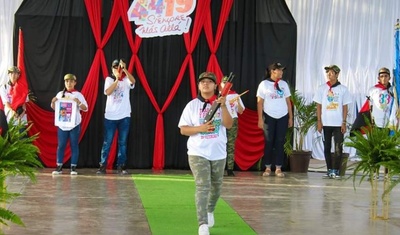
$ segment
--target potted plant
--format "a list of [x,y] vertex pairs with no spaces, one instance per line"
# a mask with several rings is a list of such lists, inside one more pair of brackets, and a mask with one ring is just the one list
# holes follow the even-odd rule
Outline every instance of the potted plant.
[[[9,221],[19,225],[24,226],[22,220],[13,212],[5,208],[4,206],[20,194],[9,192],[6,185],[6,178],[12,176],[27,176],[32,182],[36,181],[36,174],[37,168],[42,167],[41,162],[37,159],[38,149],[32,142],[38,137],[38,134],[31,136],[27,136],[27,132],[31,126],[29,126],[27,130],[23,124],[12,125],[14,124],[8,124],[8,130],[4,137],[0,136],[0,201],[2,206],[0,206],[0,224],[7,225],[7,221]],[[10,123],[13,123],[12,119]]]
[[[355,167],[351,176],[353,179],[353,185],[355,186],[356,180],[360,184],[364,181],[369,181],[371,188],[370,219],[388,219],[389,215],[389,210],[390,192],[400,181],[399,177],[392,177],[400,175],[400,146],[400,131],[393,131],[391,135],[389,135],[389,129],[383,128],[376,128],[366,119],[367,127],[363,127],[361,132],[357,131],[353,131],[352,134],[344,144],[357,150],[357,155],[359,159]],[[378,194],[378,186],[379,174],[383,171],[383,188],[381,196],[382,204],[382,215],[378,216],[378,208],[377,208],[379,199]]]
[[310,150],[303,149],[305,138],[309,130],[311,130],[316,127],[317,121],[316,106],[316,102],[308,102],[305,97],[301,95],[298,91],[292,89],[291,96],[291,100],[293,108],[293,127],[288,129],[286,137],[286,141],[284,146],[285,152],[289,157],[289,164],[291,172],[307,172],[312,153]]

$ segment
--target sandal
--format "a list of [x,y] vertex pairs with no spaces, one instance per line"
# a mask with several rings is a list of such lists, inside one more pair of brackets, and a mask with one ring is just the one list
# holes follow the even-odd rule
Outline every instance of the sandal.
[[262,176],[270,176],[271,174],[271,169],[266,169],[265,172],[263,172]]
[[285,174],[280,170],[282,169],[278,169],[275,171],[275,175],[278,177],[285,177]]

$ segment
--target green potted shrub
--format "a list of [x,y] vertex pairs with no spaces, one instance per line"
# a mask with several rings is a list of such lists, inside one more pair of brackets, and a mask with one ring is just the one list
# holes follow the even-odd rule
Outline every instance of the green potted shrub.
[[[8,130],[4,137],[0,137],[0,201],[2,206],[0,206],[0,224],[7,225],[7,221],[23,226],[25,226],[20,217],[11,211],[5,208],[6,203],[9,203],[20,194],[9,192],[6,185],[6,178],[12,176],[25,176],[35,183],[36,179],[36,173],[38,168],[42,167],[41,162],[37,159],[38,149],[32,142],[38,137],[38,134],[31,136],[26,135],[28,130],[29,130],[30,126],[26,130],[24,125],[18,124],[20,125],[8,125]],[[12,119],[10,123],[13,123]]]
[[293,127],[288,129],[286,137],[286,141],[284,146],[285,152],[289,158],[289,164],[291,172],[307,172],[312,153],[310,150],[305,150],[303,147],[306,135],[307,135],[308,131],[316,127],[317,121],[316,106],[316,102],[308,102],[305,97],[301,95],[298,91],[292,89],[291,96],[291,100],[293,108]]
[[[350,137],[348,137],[344,144],[347,146],[355,148],[359,159],[356,164],[350,178],[353,178],[353,184],[356,188],[356,181],[360,184],[364,181],[369,181],[371,188],[370,219],[388,219],[389,213],[389,206],[390,192],[400,181],[399,177],[392,177],[400,175],[400,131],[394,131],[392,135],[389,135],[389,129],[376,128],[367,121],[368,126],[362,129],[362,133],[358,131],[354,131]],[[382,204],[382,215],[378,216],[378,186],[379,174],[383,171],[383,188],[381,196]]]

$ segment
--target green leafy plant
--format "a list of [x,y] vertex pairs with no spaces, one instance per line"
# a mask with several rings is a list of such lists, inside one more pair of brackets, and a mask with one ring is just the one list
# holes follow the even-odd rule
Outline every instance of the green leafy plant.
[[289,128],[286,137],[286,141],[284,147],[286,155],[291,155],[293,151],[304,152],[303,146],[305,137],[310,129],[315,128],[317,123],[316,104],[315,102],[308,102],[305,97],[300,94],[297,90],[292,89],[291,94],[291,100],[293,108],[293,127]]
[[[393,135],[389,135],[389,130],[375,127],[371,124],[367,122],[369,126],[361,128],[363,133],[356,131],[352,133],[352,136],[349,136],[345,142],[345,146],[356,148],[358,158],[359,158],[351,176],[354,184],[357,180],[358,176],[362,176],[358,180],[360,184],[367,179],[371,182],[382,166],[387,168],[389,175],[400,175],[400,131],[394,131]],[[399,179],[391,181],[393,185],[392,189],[395,185],[399,183]]]
[[[14,213],[3,206],[20,195],[17,193],[12,193],[7,191],[6,178],[12,176],[24,176],[29,178],[32,182],[36,182],[36,173],[38,168],[42,167],[42,163],[38,160],[37,155],[39,151],[37,147],[32,143],[38,137],[38,133],[32,136],[28,136],[27,133],[31,125],[27,128],[22,124],[9,124],[7,134],[3,137],[0,136],[0,201],[2,206],[0,208],[0,223],[6,225],[8,221],[19,225],[24,226],[22,220]],[[9,123],[13,123],[12,119]]]
[[[370,218],[375,219],[379,218],[388,219],[389,215],[389,209],[390,193],[394,187],[400,183],[399,177],[392,177],[400,175],[400,131],[392,131],[392,135],[389,135],[389,128],[378,128],[365,119],[368,127],[363,127],[361,132],[357,131],[353,131],[351,136],[344,143],[346,146],[355,148],[357,151],[358,160],[351,176],[353,179],[353,185],[356,190],[356,182],[359,181],[359,184],[366,180],[370,183],[371,189],[371,199]],[[383,191],[381,196],[382,200],[382,216],[378,216],[377,210],[378,204],[378,182],[380,170],[383,166],[384,170],[383,177]]]

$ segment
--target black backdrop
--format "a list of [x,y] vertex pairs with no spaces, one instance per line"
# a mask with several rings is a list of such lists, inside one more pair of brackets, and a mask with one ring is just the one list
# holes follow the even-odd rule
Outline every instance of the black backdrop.
[[[97,49],[83,0],[25,0],[15,14],[14,58],[16,62],[19,26],[23,29],[25,46],[25,63],[29,87],[37,98],[37,104],[42,108],[50,111],[50,100],[64,85],[62,78],[65,73],[74,73],[78,78],[77,90],[82,88]],[[236,74],[233,88],[238,91],[251,90],[243,99],[247,109],[256,110],[256,89],[264,74],[266,65],[278,61],[286,66],[284,79],[294,86],[296,65],[296,24],[284,0],[235,0],[216,56],[225,75],[232,71]],[[138,53],[151,88],[159,104],[164,104],[179,71],[181,65],[187,53],[181,36],[168,36],[144,39]],[[128,144],[128,168],[151,168],[154,144],[154,131],[157,113],[137,78],[136,88],[131,92],[132,120]],[[187,138],[180,135],[177,126],[181,112],[191,97],[188,72],[186,73],[178,92],[164,115],[165,129],[165,168],[188,169],[186,144]],[[78,167],[97,167],[101,150],[105,101],[106,97],[103,93],[104,77],[101,75],[97,102],[87,130],[80,144],[80,156]],[[131,58],[131,54],[121,20],[104,50],[108,65],[114,58]],[[210,53],[203,31],[193,55],[195,70],[197,75],[206,69]],[[102,33],[106,30],[113,4],[112,0],[104,0],[102,8]],[[212,0],[211,5],[214,33],[216,28],[222,0]],[[131,23],[134,32],[135,25]]]

